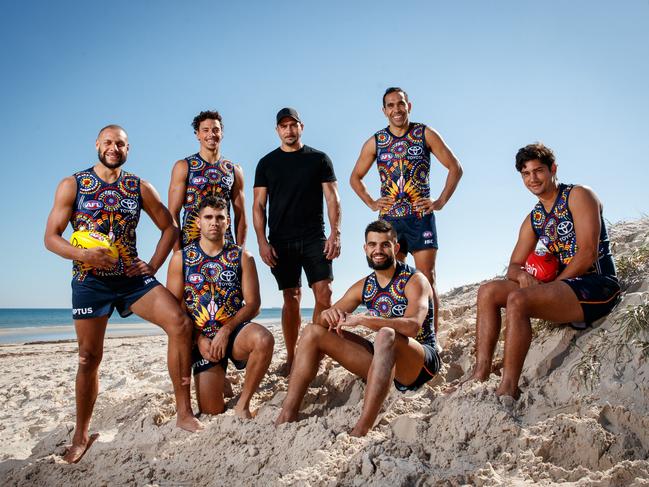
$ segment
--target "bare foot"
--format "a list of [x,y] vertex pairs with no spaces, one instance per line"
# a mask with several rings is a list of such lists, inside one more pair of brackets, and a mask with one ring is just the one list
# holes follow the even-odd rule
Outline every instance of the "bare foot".
[[286,412],[282,410],[279,415],[274,424],[277,426],[289,422],[295,422],[297,419],[297,414],[293,414]]
[[289,378],[292,366],[292,363],[286,362],[280,366],[277,371],[277,374],[283,377]]
[[357,424],[350,433],[350,436],[357,437],[362,437],[366,435],[369,430],[369,428],[359,427]]
[[250,409],[248,407],[244,407],[240,408],[238,406],[234,406],[234,411],[235,415],[244,420],[253,419],[256,414],[251,413]]
[[234,397],[234,393],[232,387],[232,383],[231,381],[227,376],[224,380],[224,397],[226,398],[230,398]]
[[484,382],[488,379],[488,375],[485,377],[481,375],[474,373],[468,378],[464,380],[457,380],[451,383],[445,388],[443,389],[442,394],[445,395],[449,395],[461,388],[466,384],[472,382]]
[[88,450],[94,442],[99,436],[98,432],[88,436],[88,439],[80,443],[76,444],[73,443],[72,445],[68,447],[63,457],[64,461],[71,464],[78,463],[83,457]]
[[502,386],[502,383],[495,392],[498,397],[507,396],[511,397],[514,401],[518,400],[522,391],[517,386],[513,391],[508,388]]
[[190,432],[193,433],[203,430],[204,428],[203,424],[192,414],[181,416],[177,416],[176,428],[177,427]]

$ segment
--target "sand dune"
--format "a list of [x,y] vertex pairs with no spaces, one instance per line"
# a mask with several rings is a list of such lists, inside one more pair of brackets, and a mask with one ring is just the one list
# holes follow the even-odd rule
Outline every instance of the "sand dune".
[[[626,290],[624,299],[611,316],[585,332],[535,323],[536,336],[525,365],[521,398],[516,402],[493,395],[499,378],[495,375],[484,384],[467,384],[448,396],[440,393],[446,383],[467,375],[473,365],[476,283],[452,291],[443,297],[441,314],[444,372],[422,390],[404,395],[392,390],[376,427],[362,440],[347,435],[360,412],[364,384],[330,361],[325,359],[306,397],[299,423],[272,427],[288,385],[277,373],[284,351],[280,348],[252,406],[261,408],[255,421],[243,422],[229,411],[219,416],[201,418],[208,428],[195,436],[175,429],[173,400],[166,370],[164,337],[108,338],[101,373],[101,389],[90,429],[102,434],[79,465],[65,465],[59,456],[70,439],[74,420],[73,383],[77,360],[75,343],[0,346],[0,366],[4,370],[0,392],[0,475],[3,485],[357,485],[574,485],[578,486],[649,485],[649,276],[649,219],[615,225],[611,231]],[[239,389],[244,375],[234,372],[235,394]],[[635,312],[639,325],[620,324]]]

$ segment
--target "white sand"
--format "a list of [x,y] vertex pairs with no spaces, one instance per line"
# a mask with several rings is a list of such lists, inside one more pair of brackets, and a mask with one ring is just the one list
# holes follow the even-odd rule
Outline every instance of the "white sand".
[[[284,357],[280,336],[272,367],[252,405],[261,409],[256,419],[245,423],[228,412],[220,416],[202,418],[207,431],[192,435],[175,429],[173,398],[166,370],[164,337],[108,338],[101,371],[101,388],[90,430],[102,434],[79,465],[65,465],[59,457],[70,440],[74,417],[74,377],[77,361],[75,343],[0,346],[0,365],[2,369],[0,439],[0,480],[3,485],[391,485],[649,485],[649,364],[635,342],[616,348],[615,319],[627,308],[649,300],[647,268],[631,281],[624,299],[610,318],[581,333],[566,328],[536,336],[525,364],[520,401],[498,400],[494,394],[498,376],[483,384],[468,384],[446,397],[439,392],[445,383],[468,374],[473,363],[476,284],[454,290],[443,297],[441,319],[444,372],[420,391],[403,395],[392,390],[377,426],[362,440],[347,435],[359,415],[364,385],[338,366],[326,359],[305,399],[300,422],[276,428],[272,426],[287,387],[286,380],[275,374]],[[649,219],[617,225],[613,231],[617,257],[649,244]],[[585,352],[602,342],[609,345],[598,357],[601,363],[599,374],[590,381],[575,368]],[[235,393],[240,390],[243,374],[235,373]],[[638,339],[649,341],[646,330]]]

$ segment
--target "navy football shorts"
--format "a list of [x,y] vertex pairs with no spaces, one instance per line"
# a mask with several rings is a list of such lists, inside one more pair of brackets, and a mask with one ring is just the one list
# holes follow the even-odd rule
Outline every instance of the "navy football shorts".
[[436,229],[434,211],[421,217],[413,215],[398,218],[385,216],[381,218],[390,223],[396,231],[398,243],[400,244],[400,252],[407,254],[408,252],[412,253],[419,250],[438,248],[438,242]]

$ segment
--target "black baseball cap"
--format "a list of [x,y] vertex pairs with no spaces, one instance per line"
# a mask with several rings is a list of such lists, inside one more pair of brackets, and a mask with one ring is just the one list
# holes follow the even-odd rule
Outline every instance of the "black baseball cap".
[[292,118],[295,120],[300,123],[302,123],[302,122],[298,113],[294,108],[285,107],[280,110],[277,114],[276,119],[277,125],[283,118],[288,117]]

